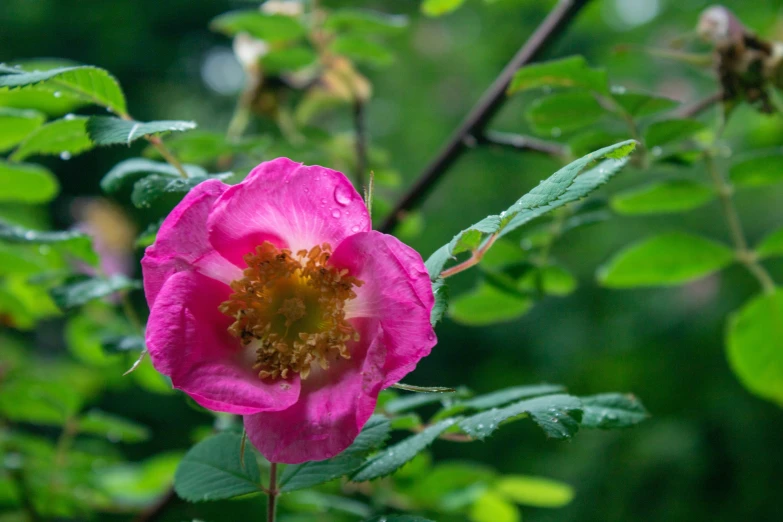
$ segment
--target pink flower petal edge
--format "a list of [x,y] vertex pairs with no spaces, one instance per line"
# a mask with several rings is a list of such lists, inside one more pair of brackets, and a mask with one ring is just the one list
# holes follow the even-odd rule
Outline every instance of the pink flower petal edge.
[[[394,237],[370,230],[370,220],[364,202],[343,174],[323,167],[306,167],[283,157],[257,166],[242,183],[230,187],[214,180],[200,184],[176,207],[162,225],[155,244],[147,250],[143,263],[145,290],[151,311],[146,340],[155,368],[172,378],[172,383],[206,408],[243,415],[249,439],[271,462],[294,463],[331,458],[350,445],[373,412],[379,392],[407,375],[437,342],[429,319],[434,302],[429,278],[420,255]],[[305,381],[295,374],[287,379],[261,380],[253,368],[255,353],[227,331],[233,320],[217,308],[231,295],[230,281],[243,277],[244,256],[265,241],[295,252],[327,243],[334,249],[328,265],[344,270],[364,283],[354,289],[358,297],[345,303],[346,317],[359,334],[359,340],[346,343],[351,358],[337,360],[324,370],[315,366]]]

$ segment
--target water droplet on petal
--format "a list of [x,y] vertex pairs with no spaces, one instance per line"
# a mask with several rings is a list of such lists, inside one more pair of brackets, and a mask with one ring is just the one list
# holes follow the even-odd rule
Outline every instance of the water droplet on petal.
[[323,198],[321,200],[321,206],[325,206],[326,202],[326,200],[327,199]]
[[333,209],[331,214],[333,218],[340,218],[341,216],[341,211],[338,209]]
[[64,151],[60,153],[60,158],[67,161],[68,160],[72,157],[71,153],[67,151]]
[[343,206],[347,205],[351,202],[352,198],[351,188],[343,184],[340,184],[335,188],[334,193],[334,198],[337,203]]
[[351,229],[352,232],[354,233],[358,233],[361,229],[358,225],[354,225]]

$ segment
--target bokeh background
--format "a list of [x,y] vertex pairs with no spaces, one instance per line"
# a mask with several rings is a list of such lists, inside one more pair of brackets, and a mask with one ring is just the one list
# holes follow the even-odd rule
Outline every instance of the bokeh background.
[[[595,269],[622,246],[651,232],[683,228],[721,239],[727,235],[716,204],[676,217],[618,218],[570,233],[555,245],[553,255],[578,276],[580,287],[568,297],[544,299],[523,317],[498,327],[471,328],[446,320],[438,327],[439,345],[406,381],[418,385],[467,386],[482,393],[517,383],[562,382],[576,395],[628,390],[642,398],[653,417],[636,428],[621,432],[584,432],[568,443],[548,442],[534,426],[520,422],[498,432],[489,442],[461,445],[437,442],[431,450],[435,459],[457,458],[481,461],[504,472],[550,476],[572,484],[578,493],[573,503],[559,510],[525,509],[525,521],[621,522],[783,520],[779,497],[783,483],[783,414],[779,408],[749,394],[729,371],[723,348],[724,317],[756,293],[756,283],[739,266],[682,288],[621,291],[602,289],[595,282]],[[210,18],[249,2],[214,0],[1,0],[0,5],[0,61],[41,57],[63,58],[107,68],[120,80],[136,119],[194,119],[204,129],[221,132],[228,124],[243,78],[228,39],[207,29]],[[555,2],[540,0],[471,1],[450,16],[434,19],[421,16],[417,0],[323,1],[323,5],[363,7],[410,16],[409,28],[389,40],[397,59],[387,68],[364,70],[375,86],[367,117],[372,143],[388,150],[390,164],[402,178],[399,190],[385,188],[381,195],[389,200],[416,177],[486,87]],[[613,83],[693,101],[718,89],[709,71],[642,53],[615,53],[616,45],[631,44],[660,47],[694,30],[699,12],[710,3],[702,0],[595,0],[547,54],[552,57],[583,53],[592,65],[607,67]],[[555,161],[529,153],[483,148],[466,153],[421,207],[421,225],[404,238],[426,257],[463,227],[504,207],[558,167]],[[186,405],[180,395],[155,396],[131,387],[103,395],[97,405],[148,425],[155,435],[146,443],[117,446],[131,460],[189,448],[191,430],[210,421]],[[75,200],[100,193],[98,182],[114,163],[139,151],[130,151],[122,147],[102,149],[66,161],[56,158],[43,161],[59,176],[63,191],[47,211],[25,209],[28,221],[63,228],[73,225]],[[782,145],[781,117],[763,117],[741,108],[725,134],[731,150]],[[738,203],[752,241],[781,221],[780,188],[740,193]],[[747,25],[766,37],[783,40],[783,10],[779,1],[724,1]],[[256,500],[196,506],[176,505],[163,520],[183,520],[195,516],[214,521],[259,519]],[[54,319],[29,334],[4,333],[2,339],[23,344],[43,358],[68,356],[61,337],[62,322]],[[519,132],[527,130],[521,111],[531,99],[521,95],[508,102],[491,128]],[[611,183],[604,194],[639,183],[648,173],[627,172]],[[473,287],[476,275],[470,272],[453,278],[452,296]],[[769,264],[775,278],[783,279],[783,263]],[[335,119],[333,130],[350,130],[349,120]],[[710,111],[703,119],[713,123],[718,115]]]

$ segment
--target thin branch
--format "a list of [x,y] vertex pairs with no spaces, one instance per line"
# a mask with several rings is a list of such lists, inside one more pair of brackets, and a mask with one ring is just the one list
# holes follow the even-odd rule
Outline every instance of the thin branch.
[[556,142],[552,142],[528,136],[502,132],[492,131],[486,131],[486,133],[479,136],[478,142],[484,144],[495,145],[519,150],[536,152],[551,156],[558,158],[563,158],[568,156],[569,148]]
[[506,98],[506,90],[517,70],[523,66],[537,59],[545,48],[567,27],[578,12],[587,4],[590,0],[560,0],[557,4],[481,97],[460,126],[455,131],[447,143],[432,162],[424,171],[420,177],[394,207],[379,230],[388,233],[393,229],[405,212],[420,202],[455,161],[459,158],[466,148],[466,140],[470,137],[481,136],[486,126],[502,106]]
[[675,112],[675,116],[682,118],[690,118],[698,115],[722,100],[722,92],[717,92],[703,99],[683,107],[679,110]]
[[493,244],[498,237],[498,234],[492,234],[481,247],[473,252],[470,258],[441,272],[440,277],[445,279],[446,278],[457,274],[470,268],[479,263],[485,254]]
[[276,498],[279,493],[277,486],[277,463],[271,462],[270,465],[270,479],[267,493],[268,497],[267,510],[267,522],[275,522],[276,514]]
[[356,155],[355,174],[355,178],[358,190],[365,186],[365,175],[367,167],[367,133],[365,117],[365,104],[361,99],[356,99],[353,104],[353,119],[355,134],[355,151]]
[[757,257],[753,251],[749,249],[748,244],[739,215],[734,204],[732,187],[728,184],[716,166],[713,156],[708,152],[704,157],[707,169],[712,179],[719,197],[727,225],[736,250],[737,260],[744,265],[757,280],[765,293],[770,294],[775,293],[775,284],[769,273],[758,261]]

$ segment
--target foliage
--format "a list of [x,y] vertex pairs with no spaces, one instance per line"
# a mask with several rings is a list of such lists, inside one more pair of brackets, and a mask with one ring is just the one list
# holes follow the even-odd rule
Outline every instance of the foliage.
[[[144,122],[134,119],[139,82],[96,66],[45,60],[0,66],[0,154],[0,227],[0,316],[3,359],[0,364],[0,447],[5,457],[0,473],[0,506],[17,519],[94,519],[167,510],[177,519],[175,496],[194,505],[181,518],[218,516],[222,507],[259,511],[261,497],[277,498],[281,520],[306,520],[316,512],[331,520],[515,522],[528,510],[561,508],[596,494],[553,478],[524,474],[512,452],[526,458],[587,431],[634,428],[650,416],[636,395],[615,392],[659,371],[625,320],[626,310],[617,310],[616,329],[598,338],[618,337],[644,361],[634,373],[597,366],[572,380],[576,395],[560,385],[539,383],[535,370],[506,377],[503,371],[516,357],[551,357],[526,346],[515,327],[525,315],[565,360],[579,360],[573,337],[565,342],[566,302],[587,288],[580,240],[608,260],[597,269],[597,285],[630,293],[644,287],[682,288],[694,294],[719,276],[734,293],[733,265],[744,267],[758,289],[725,307],[725,364],[748,391],[775,404],[783,404],[783,297],[770,262],[783,255],[783,229],[774,224],[751,249],[744,229],[750,212],[737,206],[738,198],[760,198],[783,180],[780,150],[760,147],[727,159],[721,135],[734,106],[726,102],[725,120],[717,125],[665,95],[613,85],[614,74],[577,55],[522,66],[508,83],[505,102],[517,108],[515,127],[538,136],[514,136],[533,160],[508,162],[528,185],[509,181],[487,204],[480,195],[491,187],[489,166],[473,173],[465,196],[475,209],[441,198],[452,219],[437,222],[425,211],[409,208],[394,233],[424,252],[435,301],[430,321],[439,328],[441,354],[449,352],[459,331],[470,351],[453,352],[490,392],[477,394],[466,387],[410,387],[382,392],[373,415],[350,447],[330,460],[281,466],[267,462],[246,439],[236,417],[208,412],[171,388],[145,357],[145,308],[137,261],[175,205],[198,184],[211,178],[234,184],[258,161],[284,155],[346,171],[360,190],[368,188],[376,221],[392,208],[392,193],[412,177],[395,169],[411,164],[368,138],[364,113],[382,107],[389,87],[371,81],[379,71],[403,71],[399,41],[414,41],[434,58],[438,42],[417,35],[419,19],[409,31],[408,17],[356,8],[291,2],[287,8],[272,0],[218,15],[208,24],[216,39],[232,38],[245,81],[226,131],[196,110]],[[61,206],[78,190],[92,194],[98,185],[111,206],[83,206],[79,224],[64,230]],[[538,432],[529,446],[518,444],[492,466],[440,455],[476,455],[527,430]],[[455,0],[422,0],[419,12],[429,18],[499,7]],[[599,238],[586,227],[608,221],[635,228],[633,237]],[[701,228],[685,217],[720,207],[726,226]],[[503,146],[488,129],[469,146]],[[542,467],[563,478],[564,453]],[[485,367],[480,356],[498,348],[499,365]],[[62,162],[73,159],[83,171],[75,181]],[[102,154],[116,163],[97,172],[92,161]],[[435,375],[447,383],[454,379],[448,361]],[[667,387],[665,367],[654,385]],[[254,53],[243,59],[243,41]]]

